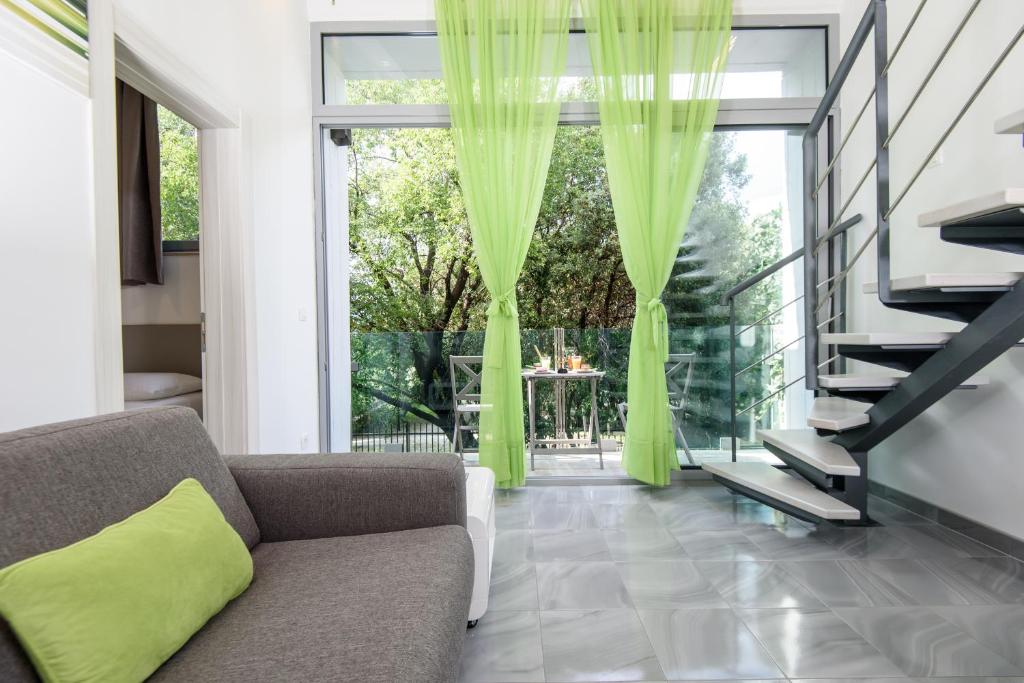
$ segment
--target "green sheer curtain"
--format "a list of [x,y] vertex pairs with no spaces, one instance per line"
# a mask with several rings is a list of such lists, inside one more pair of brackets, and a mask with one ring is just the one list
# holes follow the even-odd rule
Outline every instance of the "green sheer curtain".
[[631,339],[627,394],[629,408],[623,457],[625,469],[633,478],[655,485],[667,485],[678,464],[669,413],[664,367],[669,349],[667,315],[660,298],[671,272],[703,172],[710,137],[717,114],[720,84],[730,46],[731,0],[582,0],[588,42],[597,82],[600,119],[612,200],[625,267],[636,292],[636,312]]
[[543,193],[558,116],[558,77],[564,72],[569,23],[570,0],[436,0],[436,17],[458,169],[479,268],[491,300],[487,315],[481,388],[480,463],[494,470],[499,488],[525,484],[525,464],[520,346],[516,286],[530,243]]

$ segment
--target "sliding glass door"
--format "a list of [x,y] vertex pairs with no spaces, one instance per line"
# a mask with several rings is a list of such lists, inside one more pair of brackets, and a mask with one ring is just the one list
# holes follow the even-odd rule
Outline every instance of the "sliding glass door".
[[[328,200],[325,264],[330,298],[339,302],[328,321],[330,384],[331,448],[360,451],[447,451],[453,449],[454,411],[451,357],[481,354],[487,299],[474,259],[448,128],[361,128],[329,130],[323,135],[324,195]],[[800,129],[745,129],[716,131],[697,204],[665,296],[671,331],[671,352],[695,356],[682,379],[686,404],[682,426],[694,462],[724,457],[728,451],[729,401],[727,316],[718,299],[724,290],[801,245],[799,154]],[[519,286],[522,358],[529,364],[537,349],[551,350],[554,328],[564,328],[568,345],[606,374],[598,395],[600,433],[608,444],[612,472],[623,432],[618,406],[624,400],[628,346],[635,294],[624,271],[607,184],[599,128],[569,124],[559,128],[535,236]],[[801,344],[781,348],[801,335],[796,307],[770,316],[781,304],[800,295],[797,271],[789,267],[751,292],[737,305],[740,323],[752,326],[740,336],[738,355],[743,366],[782,350],[742,375],[741,398],[747,405],[764,397],[802,367]],[[751,440],[756,427],[797,425],[805,410],[802,389],[794,389],[744,414],[740,441]],[[589,388],[580,385],[567,391],[565,406],[569,428],[584,429],[589,415]],[[548,473],[594,470],[595,457],[542,461],[539,470]],[[538,395],[536,417],[541,436],[554,430],[553,396]],[[680,442],[681,463],[690,463]],[[762,450],[744,457],[768,457]],[[473,434],[464,434],[472,452]]]
[[[451,451],[455,437],[455,392],[464,378],[452,378],[452,357],[476,357],[482,350],[487,297],[474,262],[450,135],[435,40],[429,29],[406,33],[342,31],[335,25],[323,25],[318,69],[324,76],[315,100],[318,158],[321,362],[325,442],[334,451]],[[826,84],[825,28],[738,29],[712,149],[690,225],[664,298],[670,322],[670,351],[692,359],[676,381],[685,394],[678,450],[681,466],[731,457],[728,316],[720,295],[739,281],[802,245],[800,134]],[[552,349],[555,329],[565,329],[565,343],[606,374],[598,390],[598,419],[608,473],[617,473],[630,331],[635,296],[623,268],[610,199],[584,35],[575,33],[570,41],[570,70],[563,86],[565,101],[540,214],[518,291],[523,363],[527,366]],[[796,307],[782,305],[802,295],[799,263],[781,271],[737,300],[738,436],[740,459],[773,457],[752,445],[756,428],[801,426],[808,396],[799,384],[779,391],[802,371],[801,320]],[[586,430],[590,407],[590,387],[570,383],[562,402],[567,432],[576,437]],[[539,460],[535,474],[599,474],[596,455]],[[535,398],[538,435],[551,435],[556,427],[555,399],[548,386]],[[474,461],[474,415],[459,415],[466,459]]]

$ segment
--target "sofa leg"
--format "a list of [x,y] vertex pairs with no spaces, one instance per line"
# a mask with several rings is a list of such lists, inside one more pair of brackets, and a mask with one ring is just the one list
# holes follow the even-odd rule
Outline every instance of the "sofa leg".
[[467,622],[467,629],[471,629],[476,627],[478,623],[479,619],[475,619]]

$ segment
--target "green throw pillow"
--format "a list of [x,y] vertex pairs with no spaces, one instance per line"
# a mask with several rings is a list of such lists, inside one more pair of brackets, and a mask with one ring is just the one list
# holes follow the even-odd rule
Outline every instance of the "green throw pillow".
[[198,481],[187,478],[151,506],[72,545],[26,559],[0,570],[0,614],[7,620],[44,682],[141,681],[151,674],[214,615],[249,586],[253,573],[252,559],[243,540],[227,522],[220,509]]

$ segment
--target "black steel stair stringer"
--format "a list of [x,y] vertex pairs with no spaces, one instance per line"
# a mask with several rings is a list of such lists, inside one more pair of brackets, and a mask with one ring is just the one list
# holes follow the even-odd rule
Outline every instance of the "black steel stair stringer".
[[870,420],[868,425],[839,435],[834,441],[851,452],[866,452],[883,441],[1019,342],[1024,336],[1024,282],[1011,288],[939,350],[879,400],[868,412]]

